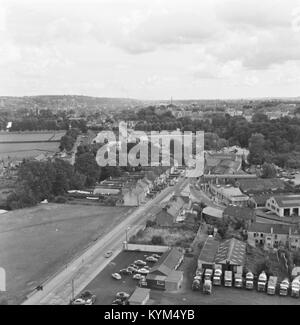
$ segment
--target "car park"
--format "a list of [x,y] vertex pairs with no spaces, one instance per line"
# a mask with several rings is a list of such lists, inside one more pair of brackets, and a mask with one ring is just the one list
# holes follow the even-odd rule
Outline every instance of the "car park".
[[122,279],[121,275],[117,273],[113,273],[112,276],[113,278],[117,280],[121,280]]

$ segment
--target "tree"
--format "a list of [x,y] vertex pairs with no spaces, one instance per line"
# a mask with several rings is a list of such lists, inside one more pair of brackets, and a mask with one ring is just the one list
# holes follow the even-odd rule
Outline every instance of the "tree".
[[261,177],[264,178],[272,178],[276,177],[277,171],[276,173],[276,169],[274,165],[270,163],[264,163],[262,167],[262,173]]
[[90,152],[86,152],[76,157],[75,166],[75,170],[81,174],[85,175],[86,177],[86,181],[85,185],[89,187],[90,186],[94,186],[97,181],[99,180],[101,173],[101,169],[99,165],[97,163],[94,154]]
[[265,139],[263,135],[258,133],[252,135],[249,141],[249,151],[250,151],[248,159],[250,163],[255,164],[262,164],[264,160],[265,143]]
[[154,245],[164,245],[164,241],[163,237],[158,235],[154,235],[152,238],[151,243]]

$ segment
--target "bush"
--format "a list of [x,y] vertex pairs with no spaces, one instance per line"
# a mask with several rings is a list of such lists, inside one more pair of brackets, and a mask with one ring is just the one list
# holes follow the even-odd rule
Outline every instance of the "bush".
[[55,198],[54,202],[56,203],[63,204],[67,202],[67,199],[63,196],[59,196],[55,197]]
[[147,220],[146,225],[146,227],[154,227],[156,224],[156,222],[151,220]]
[[164,245],[164,238],[163,240],[162,236],[160,236],[156,235],[152,237],[151,243],[154,245]]

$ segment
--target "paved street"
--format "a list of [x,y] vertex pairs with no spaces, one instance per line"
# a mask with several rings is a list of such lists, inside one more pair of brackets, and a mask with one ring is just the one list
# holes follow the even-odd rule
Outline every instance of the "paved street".
[[[101,271],[122,251],[122,245],[126,238],[125,231],[129,226],[128,237],[132,236],[137,231],[144,226],[146,220],[157,211],[159,207],[159,203],[174,191],[181,190],[189,183],[189,179],[181,178],[176,186],[166,188],[152,200],[137,209],[114,229],[106,235],[100,239],[90,248],[72,262],[61,272],[57,274],[44,285],[42,291],[36,292],[23,302],[24,305],[53,304],[68,304],[72,294],[72,287],[74,288],[74,295],[79,294],[97,275]],[[111,258],[104,258],[105,252],[111,250],[114,252]],[[72,286],[72,282],[77,284]]]

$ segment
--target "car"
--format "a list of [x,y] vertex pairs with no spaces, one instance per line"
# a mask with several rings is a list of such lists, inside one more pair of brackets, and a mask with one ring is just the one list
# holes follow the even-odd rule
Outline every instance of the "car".
[[142,268],[138,270],[138,273],[141,274],[147,275],[150,271],[148,269]]
[[148,262],[152,262],[154,263],[158,262],[158,259],[153,256],[150,256],[146,258],[147,263]]
[[136,280],[140,280],[144,278],[145,278],[142,274],[136,273],[138,274],[133,275],[133,279]]
[[117,273],[113,273],[112,276],[113,278],[117,280],[121,280],[122,279],[121,275]]
[[152,254],[152,257],[159,259],[160,257],[160,255],[156,254]]
[[111,251],[107,251],[109,252],[106,252],[104,256],[106,257],[104,258],[108,258],[112,256],[113,252]]
[[127,275],[132,274],[132,271],[127,269],[123,269],[119,271],[119,274],[123,275]]
[[96,299],[96,295],[94,295],[88,291],[85,291],[76,299],[71,302],[72,305],[93,305],[95,303]]
[[116,298],[119,299],[123,300],[122,301],[127,299],[131,296],[127,293],[125,292],[119,292],[116,294]]
[[138,270],[138,268],[134,268],[130,266],[126,269],[130,272],[132,273],[130,274],[136,273]]
[[115,299],[112,303],[112,305],[123,305],[123,301],[120,299]]
[[138,266],[135,264],[133,263],[129,265],[130,267],[138,269]]
[[145,266],[147,263],[141,260],[138,260],[133,263],[139,266]]

